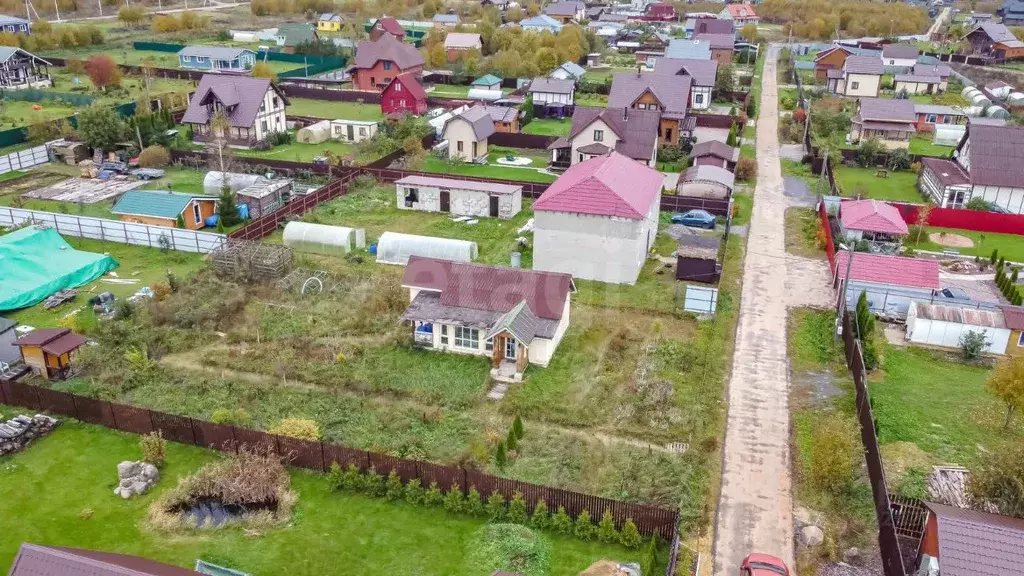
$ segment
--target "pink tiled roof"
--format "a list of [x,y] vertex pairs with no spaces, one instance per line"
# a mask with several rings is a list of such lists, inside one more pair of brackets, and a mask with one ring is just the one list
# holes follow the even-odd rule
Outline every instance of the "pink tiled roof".
[[534,211],[555,211],[639,219],[645,218],[650,209],[651,203],[656,201],[664,183],[664,175],[624,155],[614,152],[609,155],[595,158],[572,166],[550,186],[532,206]]
[[842,202],[840,206],[840,215],[843,226],[849,230],[857,230],[889,234],[907,235],[909,231],[907,225],[896,208],[890,204],[876,200],[854,200]]
[[[855,252],[849,276],[852,280],[897,286],[934,289],[939,289],[939,261],[870,253],[866,252]],[[848,256],[848,251],[841,251],[837,256],[836,270],[840,278],[845,278]]]
[[728,4],[726,6],[733,18],[752,18],[757,16],[752,6],[748,4]]

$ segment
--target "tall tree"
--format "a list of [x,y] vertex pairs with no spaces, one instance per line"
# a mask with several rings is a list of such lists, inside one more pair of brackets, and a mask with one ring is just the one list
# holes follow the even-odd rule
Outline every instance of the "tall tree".
[[88,57],[84,64],[86,72],[91,81],[96,88],[105,91],[109,87],[120,87],[121,75],[118,65],[109,55],[103,54],[99,54]]
[[1011,422],[1014,412],[1024,406],[1024,356],[1010,356],[1001,361],[990,374],[986,382],[986,386],[990,392],[1005,404],[1006,408],[1004,423],[1004,430],[1008,428]]
[[104,150],[109,150],[118,142],[124,139],[125,133],[125,124],[111,107],[95,104],[82,110],[78,113],[78,135],[87,145]]

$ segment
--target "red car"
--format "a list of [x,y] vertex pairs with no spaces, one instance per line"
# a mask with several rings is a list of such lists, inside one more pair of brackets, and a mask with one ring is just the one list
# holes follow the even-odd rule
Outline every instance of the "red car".
[[758,553],[752,553],[745,558],[742,563],[740,572],[741,576],[791,576],[791,573],[782,560],[776,557],[770,555]]

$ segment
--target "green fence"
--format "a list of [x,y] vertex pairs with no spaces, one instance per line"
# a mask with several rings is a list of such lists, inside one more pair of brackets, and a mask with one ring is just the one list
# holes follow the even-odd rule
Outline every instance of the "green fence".
[[[342,57],[296,54],[273,51],[259,53],[258,59],[263,59],[265,54],[266,60],[304,65],[305,69],[290,70],[277,76],[281,77],[298,77],[309,76],[344,67],[346,63],[346,59]],[[186,46],[180,44],[153,42],[140,42],[133,42],[134,49],[142,51],[177,52]]]
[[96,100],[94,97],[84,94],[54,92],[35,88],[5,91],[0,92],[0,96],[4,99],[14,101],[40,102],[45,101],[60,101],[76,107],[85,107],[89,106]]
[[[28,126],[0,131],[0,149],[25,143],[28,141]],[[135,101],[119,105],[114,107],[115,112],[122,118],[127,118],[133,116],[136,110],[136,103]],[[76,128],[78,124],[78,118],[75,114],[62,119],[49,121],[52,123],[63,121]]]

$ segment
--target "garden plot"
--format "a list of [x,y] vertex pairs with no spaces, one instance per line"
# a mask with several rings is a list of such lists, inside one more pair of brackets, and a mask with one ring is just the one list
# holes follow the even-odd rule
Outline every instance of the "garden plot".
[[144,186],[146,182],[138,180],[107,180],[76,178],[72,178],[51,185],[47,187],[28,191],[22,195],[31,198],[61,202],[68,202],[84,204],[91,204],[105,201],[131,190]]

